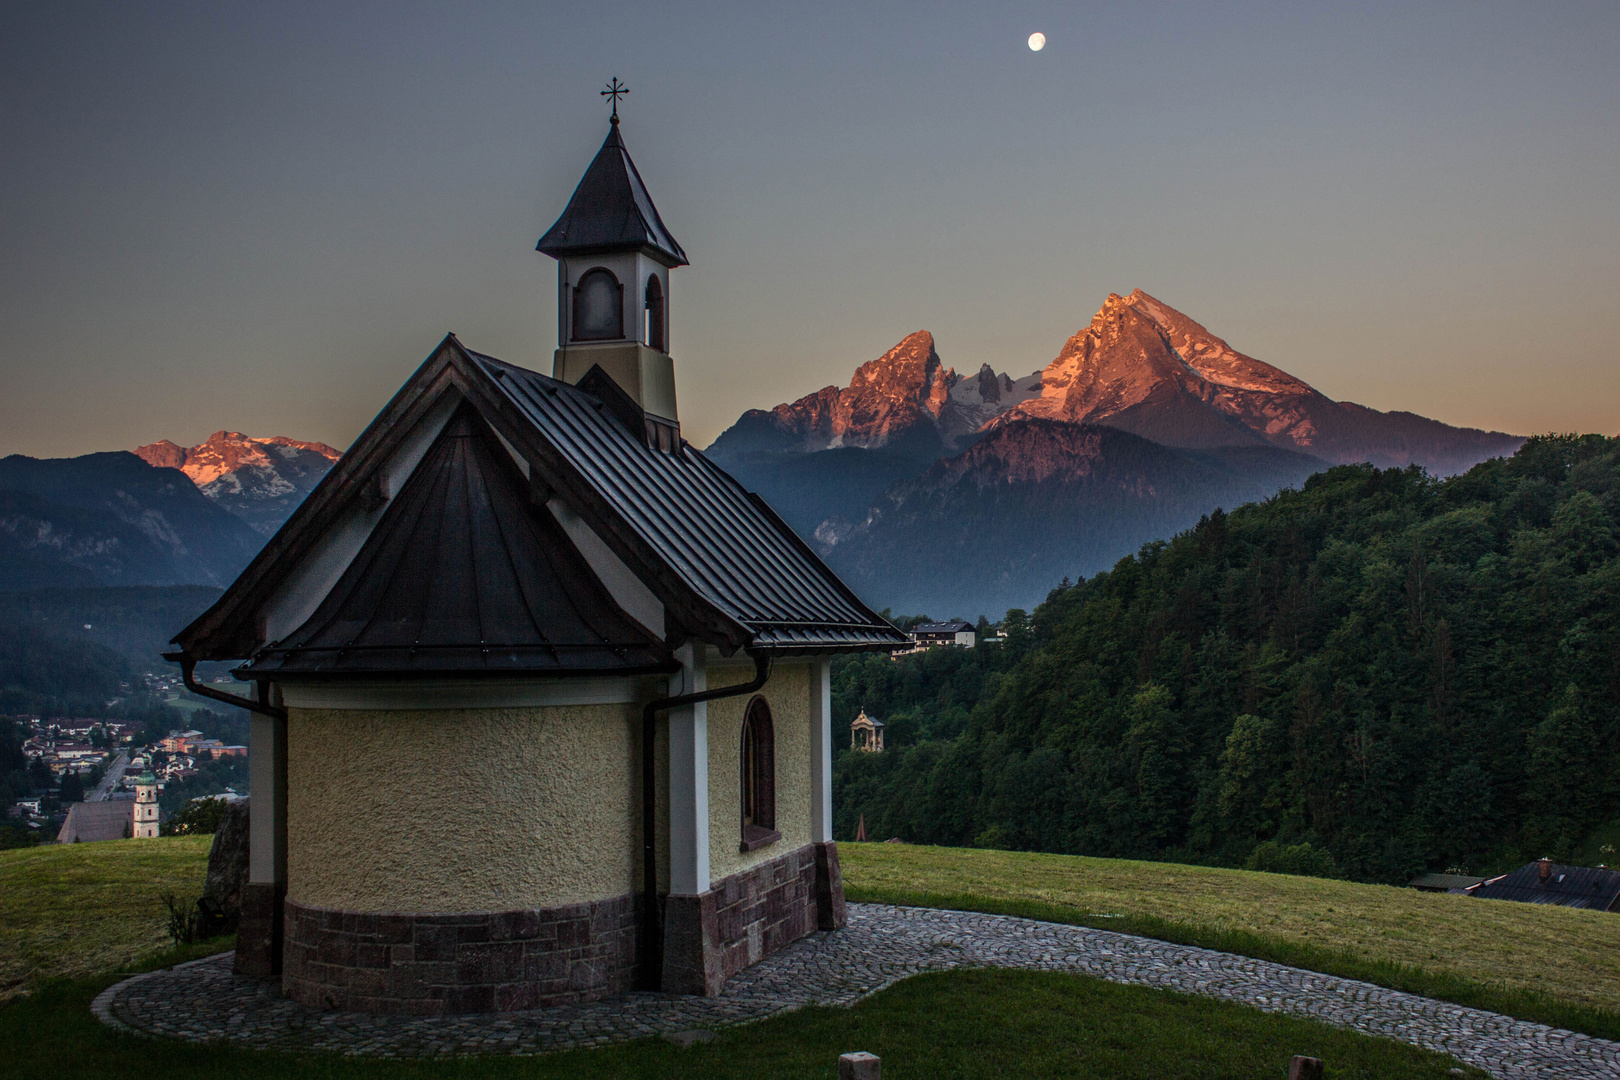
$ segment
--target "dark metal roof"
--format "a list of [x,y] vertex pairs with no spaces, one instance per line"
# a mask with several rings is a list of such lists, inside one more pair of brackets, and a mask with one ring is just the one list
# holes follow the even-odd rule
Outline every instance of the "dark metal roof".
[[1417,876],[1409,883],[1409,887],[1421,890],[1439,892],[1462,892],[1485,881],[1484,877],[1467,875],[1436,873],[1426,873]]
[[532,503],[526,480],[473,407],[464,404],[440,433],[332,591],[301,627],[258,653],[242,672],[254,678],[284,678],[290,675],[516,673],[543,674],[665,672],[677,667],[667,647],[621,611],[549,511]]
[[1541,864],[1538,860],[1506,875],[1491,879],[1469,890],[1470,895],[1477,897],[1557,905],[1608,911],[1620,906],[1620,871],[1603,868],[1593,868],[1548,864],[1549,874],[1544,880],[1541,876]]
[[974,625],[965,621],[957,620],[944,622],[919,624],[913,627],[913,633],[944,633],[971,632],[975,629]]
[[596,398],[570,385],[469,350],[468,354],[545,441],[567,460],[596,494],[700,598],[748,631],[748,647],[783,651],[896,647],[908,643],[904,635],[862,603],[765,503],[687,443],[676,453],[662,452],[647,445]]
[[537,243],[537,250],[557,258],[570,254],[624,250],[645,250],[670,267],[688,264],[683,250],[666,229],[626,149],[615,120],[602,147],[583,176],[563,213]]

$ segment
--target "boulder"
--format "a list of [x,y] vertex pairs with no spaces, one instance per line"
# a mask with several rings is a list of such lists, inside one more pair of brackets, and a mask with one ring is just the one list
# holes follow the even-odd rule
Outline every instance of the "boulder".
[[249,880],[250,803],[250,799],[230,804],[226,809],[211,846],[205,883],[204,894],[234,926],[241,913],[243,891]]

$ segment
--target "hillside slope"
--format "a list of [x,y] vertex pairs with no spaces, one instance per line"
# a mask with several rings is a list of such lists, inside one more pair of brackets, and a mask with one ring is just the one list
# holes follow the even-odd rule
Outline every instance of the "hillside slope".
[[[1179,864],[903,844],[839,844],[849,899],[1037,914],[1041,907],[1067,909],[1074,921],[1132,931],[1139,926],[1190,931],[1216,947],[1240,948],[1244,938],[1306,967],[1324,970],[1347,958],[1385,986],[1404,969],[1437,977],[1428,992],[1442,991],[1447,977],[1465,979],[1487,992],[1480,1006],[1502,1008],[1519,1014],[1540,995],[1550,1002],[1609,1012],[1610,1023],[1620,1019],[1620,968],[1611,962],[1620,946],[1620,916],[1599,912],[1426,893],[1406,888]],[[1489,987],[1505,989],[1510,1000],[1489,1002]]]
[[160,897],[169,891],[189,902],[201,895],[211,836],[54,845],[0,852],[0,1002],[25,990],[33,980],[99,974],[168,948],[167,911]]
[[228,584],[259,549],[264,537],[201,493],[185,474],[175,469],[155,468],[132,453],[115,452],[60,459],[37,459],[15,454],[0,460],[0,590],[63,586]]
[[1028,622],[1008,620],[1006,647],[888,660],[852,657],[834,667],[834,705],[840,724],[859,706],[892,725],[895,753],[841,755],[835,776],[844,837],[858,807],[873,834],[926,842],[1242,865],[1262,844],[1304,845],[1354,879],[1400,883],[1421,870],[1509,868],[1543,855],[1569,862],[1620,814],[1620,439],[1591,436],[1534,438],[1515,455],[1441,482],[1413,470],[1339,466],[1312,477],[1302,489],[1210,517],[1082,584],[1054,589]]
[[1301,483],[1324,463],[1262,444],[1194,451],[1170,448],[1115,428],[1023,419],[1000,427],[961,455],[937,462],[918,478],[893,483],[856,524],[829,519],[812,534],[822,554],[847,582],[881,606],[968,617],[999,613],[1010,606],[1031,606],[1059,579],[1089,577],[1147,541],[1186,529],[1211,508],[1265,498],[1280,488]]

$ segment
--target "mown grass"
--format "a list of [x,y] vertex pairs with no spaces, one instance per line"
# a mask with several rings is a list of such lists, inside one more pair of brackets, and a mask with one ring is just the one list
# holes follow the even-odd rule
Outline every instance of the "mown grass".
[[188,902],[201,895],[211,836],[54,845],[0,852],[0,1002],[25,991],[35,979],[97,974],[125,967],[168,947],[167,910],[160,899],[167,891]]
[[1040,854],[888,844],[839,844],[849,900],[981,911],[1098,927],[1276,961],[1614,1039],[1620,1035],[1620,915],[1497,901],[1322,879],[1180,865]]
[[913,1078],[1186,1078],[1283,1078],[1291,1054],[1321,1057],[1335,1080],[1448,1078],[1456,1060],[1410,1046],[1234,1004],[1055,973],[979,970],[917,976],[847,1009],[814,1008],[754,1024],[720,1030],[715,1041],[681,1049],[659,1039],[525,1058],[470,1058],[417,1062],[255,1052],[220,1044],[202,1045],[134,1038],[103,1027],[89,1014],[89,1000],[112,978],[48,982],[36,994],[0,1007],[0,1070],[6,1075],[72,1080],[148,1074],[170,1080],[265,1080],[294,1077],[334,1080],[619,1078],[823,1080],[835,1076],[837,1054],[862,1049],[881,1056],[886,1080]]

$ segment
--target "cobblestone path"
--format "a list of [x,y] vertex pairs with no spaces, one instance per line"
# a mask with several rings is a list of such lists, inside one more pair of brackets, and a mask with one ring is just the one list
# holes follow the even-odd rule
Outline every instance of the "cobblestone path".
[[847,930],[813,935],[733,978],[717,999],[633,993],[589,1004],[513,1013],[429,1019],[322,1012],[284,1000],[273,987],[231,974],[231,953],[125,980],[99,995],[92,1008],[105,1023],[138,1033],[196,1041],[226,1040],[265,1049],[412,1057],[478,1053],[525,1054],[742,1023],[811,1004],[844,1006],[918,972],[985,966],[1075,972],[1119,982],[1207,995],[1437,1049],[1500,1077],[1606,1077],[1620,1080],[1620,1044],[1357,982],[1233,955],[1092,929],[1001,916],[851,903]]

